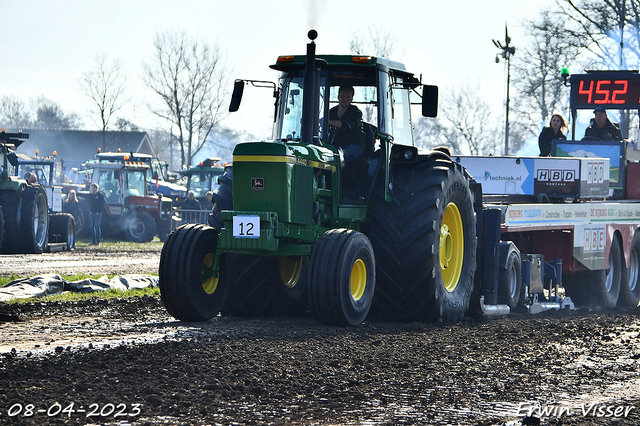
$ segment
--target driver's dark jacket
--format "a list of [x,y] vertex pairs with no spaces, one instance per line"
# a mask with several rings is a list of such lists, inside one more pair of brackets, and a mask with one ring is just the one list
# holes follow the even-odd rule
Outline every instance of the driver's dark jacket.
[[332,142],[334,146],[345,148],[349,145],[357,145],[364,149],[365,147],[365,142],[363,126],[363,118],[362,113],[355,105],[349,105],[349,106],[341,118],[338,118],[338,106],[331,108],[329,112],[329,119],[341,120],[343,124],[342,128],[338,129],[336,133],[335,138]]
[[589,127],[585,130],[585,137],[594,137],[604,141],[613,140],[621,141],[622,137],[621,132],[617,124],[613,123],[607,118],[605,123],[603,127],[599,128],[595,122],[595,119],[591,119],[591,123]]

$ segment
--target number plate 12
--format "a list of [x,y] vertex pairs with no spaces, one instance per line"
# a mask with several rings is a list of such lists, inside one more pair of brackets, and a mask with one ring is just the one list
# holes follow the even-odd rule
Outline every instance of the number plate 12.
[[234,237],[239,238],[260,238],[260,220],[259,216],[233,216],[233,233]]

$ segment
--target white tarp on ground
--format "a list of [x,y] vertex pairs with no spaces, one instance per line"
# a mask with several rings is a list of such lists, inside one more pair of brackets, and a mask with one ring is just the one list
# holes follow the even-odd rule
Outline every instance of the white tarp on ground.
[[30,278],[25,278],[13,281],[0,288],[0,302],[4,302],[18,298],[22,298],[41,297],[70,291],[84,293],[110,290],[115,289],[123,291],[140,288],[157,287],[160,279],[156,276],[149,276],[132,274],[116,276],[110,279],[105,275],[97,279],[86,279],[72,282],[66,280],[57,274],[44,274]]

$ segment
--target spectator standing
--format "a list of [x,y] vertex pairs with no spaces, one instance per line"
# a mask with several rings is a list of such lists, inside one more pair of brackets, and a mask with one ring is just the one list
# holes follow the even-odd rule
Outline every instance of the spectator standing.
[[211,211],[213,207],[212,197],[213,193],[212,191],[208,191],[205,195],[206,199],[207,200],[203,202],[202,209]]
[[104,196],[99,189],[99,184],[93,182],[90,187],[89,202],[90,210],[90,226],[92,237],[92,244],[99,245],[101,240],[101,231],[100,227],[101,223],[101,215],[105,208],[106,201]]
[[68,194],[65,201],[64,208],[64,212],[71,213],[75,220],[77,220],[78,208],[78,201],[77,196],[75,190],[71,190]]
[[188,223],[195,223],[196,219],[197,213],[191,210],[201,210],[201,206],[199,201],[195,198],[195,194],[193,190],[189,190],[187,199],[183,202],[182,210],[189,210],[184,212],[183,219]]

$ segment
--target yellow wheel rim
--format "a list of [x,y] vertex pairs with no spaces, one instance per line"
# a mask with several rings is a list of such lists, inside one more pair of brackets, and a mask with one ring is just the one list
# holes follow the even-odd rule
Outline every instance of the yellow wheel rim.
[[214,259],[213,253],[208,253],[204,258],[202,263],[201,276],[201,281],[203,289],[205,293],[211,295],[216,291],[219,280],[218,276],[213,278],[211,269],[213,265]]
[[357,301],[361,299],[365,292],[366,286],[367,275],[366,266],[362,259],[357,259],[354,263],[352,269],[350,282],[351,292],[352,298]]
[[289,288],[293,288],[298,282],[300,278],[302,269],[303,259],[301,256],[299,259],[293,260],[289,258],[280,258],[278,262],[281,278],[284,284]]
[[447,291],[451,292],[455,290],[458,284],[462,270],[464,254],[464,236],[462,220],[458,207],[453,203],[449,203],[446,208],[443,217],[440,240],[440,265],[441,273],[444,285]]

